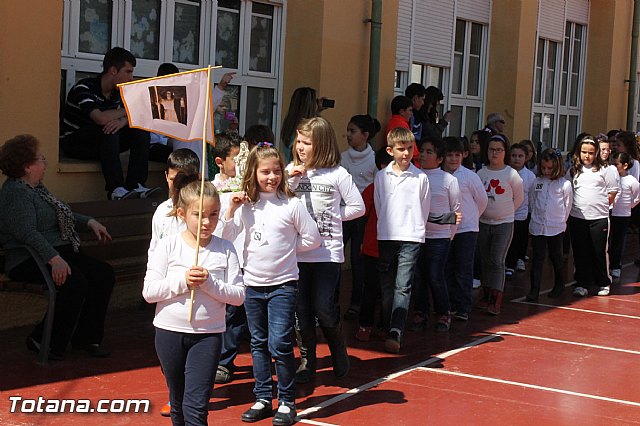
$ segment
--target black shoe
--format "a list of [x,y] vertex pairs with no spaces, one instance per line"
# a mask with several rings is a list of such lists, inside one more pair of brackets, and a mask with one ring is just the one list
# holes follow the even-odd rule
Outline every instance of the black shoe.
[[399,353],[401,345],[401,338],[398,332],[394,330],[389,332],[387,339],[385,341],[385,349],[387,352],[396,354]]
[[279,407],[275,414],[273,419],[272,424],[276,426],[287,426],[291,425],[295,422],[296,414],[295,403],[281,402]]
[[554,287],[552,290],[548,295],[549,298],[557,298],[561,296],[565,289],[564,286],[556,286],[558,287]]
[[91,357],[102,358],[106,358],[111,356],[111,352],[99,344],[83,344],[81,345],[73,345],[73,350],[83,350],[87,352]]
[[[27,336],[26,343],[27,349],[34,352],[39,353],[41,347],[40,342],[31,336]],[[56,352],[49,349],[48,360],[55,361],[60,361],[64,360],[64,354]]]
[[530,293],[526,295],[526,301],[529,302],[538,302],[539,295],[537,294],[539,293],[531,292]]
[[224,384],[229,383],[234,380],[233,379],[233,372],[231,371],[227,368],[223,366],[219,365],[217,368],[215,379],[215,384]]
[[272,406],[270,401],[260,399],[248,410],[241,415],[241,420],[244,422],[250,422],[250,423],[259,421],[268,417],[271,417],[273,414]]

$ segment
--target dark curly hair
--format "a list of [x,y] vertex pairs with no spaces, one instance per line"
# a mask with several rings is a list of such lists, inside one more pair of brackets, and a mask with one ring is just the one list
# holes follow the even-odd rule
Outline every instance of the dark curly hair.
[[25,168],[37,160],[36,155],[40,143],[36,137],[28,134],[16,136],[6,141],[0,148],[0,168],[3,174],[11,178],[22,178],[25,174]]

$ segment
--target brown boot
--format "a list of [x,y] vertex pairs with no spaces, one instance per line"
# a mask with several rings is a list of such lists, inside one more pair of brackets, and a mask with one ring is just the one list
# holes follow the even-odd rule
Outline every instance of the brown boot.
[[478,309],[487,309],[488,306],[491,300],[491,290],[489,287],[483,286],[481,287],[482,291],[482,296],[477,305]]
[[490,301],[487,310],[488,313],[494,315],[499,315],[501,311],[501,306],[503,295],[503,291],[493,289],[491,290]]

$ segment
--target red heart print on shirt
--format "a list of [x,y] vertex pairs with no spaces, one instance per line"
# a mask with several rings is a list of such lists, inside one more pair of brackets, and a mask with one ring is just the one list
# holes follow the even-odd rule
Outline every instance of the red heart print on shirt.
[[491,188],[495,188],[495,193],[498,195],[504,194],[505,190],[500,185],[500,180],[498,179],[491,179],[489,183],[489,187],[487,188],[487,192],[491,192]]

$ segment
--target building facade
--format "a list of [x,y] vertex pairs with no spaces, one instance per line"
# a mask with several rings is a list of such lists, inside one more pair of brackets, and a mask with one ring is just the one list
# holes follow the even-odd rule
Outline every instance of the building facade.
[[[21,133],[34,133],[43,143],[44,153],[49,160],[46,183],[58,197],[72,202],[103,198],[103,181],[98,164],[61,159],[58,147],[59,111],[66,92],[80,78],[100,72],[103,53],[111,47],[122,45],[137,56],[136,78],[153,76],[162,62],[174,62],[184,71],[215,64],[214,82],[225,72],[237,73],[215,119],[217,129],[225,129],[224,111],[235,111],[242,132],[253,123],[269,124],[278,135],[292,92],[299,86],[315,87],[320,95],[336,100],[335,107],[322,113],[333,123],[341,146],[346,149],[346,126],[351,115],[367,113],[372,0],[48,0],[6,0],[0,3],[0,22],[6,35],[0,39],[0,124],[0,141]],[[449,135],[465,135],[482,126],[488,112],[501,112],[507,120],[507,134],[514,140],[530,138],[567,150],[578,132],[625,128],[633,9],[633,0],[385,0],[382,4],[382,37],[377,109],[372,112],[385,126],[391,99],[413,81],[440,87],[445,95],[444,108],[453,112]],[[155,163],[149,184],[163,185],[163,166]],[[636,123],[640,123],[636,101]]]

